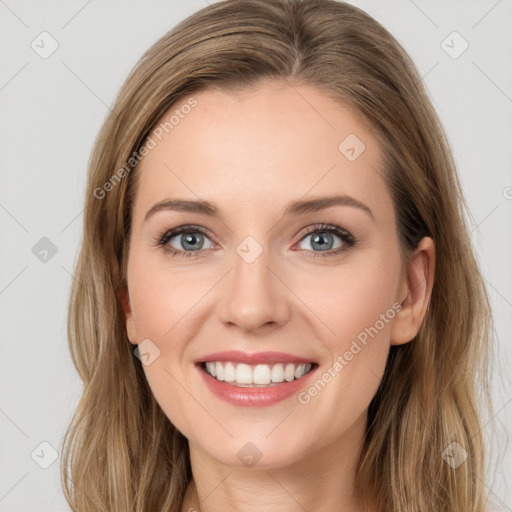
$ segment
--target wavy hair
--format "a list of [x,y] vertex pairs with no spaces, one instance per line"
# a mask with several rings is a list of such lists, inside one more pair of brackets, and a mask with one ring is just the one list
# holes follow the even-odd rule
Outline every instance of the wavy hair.
[[[369,407],[367,431],[356,469],[356,494],[363,510],[375,503],[385,512],[484,512],[488,507],[484,481],[486,456],[478,391],[482,390],[483,403],[492,411],[488,363],[493,322],[489,299],[473,248],[464,214],[469,213],[446,136],[412,60],[390,33],[362,10],[337,0],[224,0],[201,9],[170,30],[143,55],[125,81],[97,137],[89,162],[82,239],[69,301],[68,338],[71,357],[83,383],[83,392],[63,440],[61,475],[65,496],[73,511],[133,512],[179,512],[191,474],[187,439],[173,426],[154,399],[141,366],[128,339],[120,292],[126,285],[126,267],[130,236],[131,214],[140,155],[144,156],[144,145],[158,121],[176,103],[204,89],[244,90],[267,79],[284,81],[291,85],[310,85],[360,113],[370,124],[385,157],[383,176],[394,204],[403,266],[423,236],[432,236],[436,247],[435,280],[428,309],[418,335],[410,343],[391,347],[383,379]],[[455,447],[468,458],[456,468],[447,462],[446,451]]]

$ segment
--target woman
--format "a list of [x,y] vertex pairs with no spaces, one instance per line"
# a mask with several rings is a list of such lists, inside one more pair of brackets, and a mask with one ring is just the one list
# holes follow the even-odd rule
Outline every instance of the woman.
[[484,452],[475,376],[489,401],[486,365],[491,312],[463,215],[466,207],[446,138],[412,62],[391,34],[361,10],[335,0],[228,0],[208,6],[186,19],[149,49],[127,79],[99,135],[90,162],[82,244],[68,315],[71,355],[84,383],[84,393],[65,439],[62,478],[67,499],[74,510],[136,511],[299,510],[332,511],[485,511],[487,506],[484,479]]

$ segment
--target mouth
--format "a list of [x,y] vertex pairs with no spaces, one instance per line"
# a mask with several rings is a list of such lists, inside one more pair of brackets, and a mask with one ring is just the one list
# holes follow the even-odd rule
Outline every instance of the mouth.
[[261,388],[273,387],[301,379],[310,372],[316,368],[317,364],[313,362],[307,363],[299,363],[291,362],[268,364],[247,364],[234,361],[208,361],[199,363],[199,367],[208,375],[218,381],[238,387]]
[[282,352],[264,352],[252,353],[235,350],[229,350],[210,354],[194,361],[201,380],[212,395],[230,404],[241,407],[264,407],[274,405],[291,398],[308,385],[320,364],[307,357],[302,357]]

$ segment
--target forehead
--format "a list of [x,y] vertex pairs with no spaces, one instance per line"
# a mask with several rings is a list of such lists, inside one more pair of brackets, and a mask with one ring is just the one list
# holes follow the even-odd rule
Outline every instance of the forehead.
[[243,92],[208,89],[183,99],[162,116],[150,135],[154,146],[142,160],[137,170],[140,174],[136,197],[134,217],[142,215],[156,202],[171,197],[201,198],[218,204],[234,213],[244,211],[255,213],[270,205],[278,206],[308,194],[316,196],[337,193],[351,195],[377,209],[388,208],[392,205],[382,177],[382,155],[368,123],[352,109],[311,86],[294,86],[273,82],[250,88]]

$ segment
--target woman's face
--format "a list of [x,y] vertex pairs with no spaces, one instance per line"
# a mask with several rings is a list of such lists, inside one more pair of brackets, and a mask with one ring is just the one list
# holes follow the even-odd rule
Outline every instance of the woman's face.
[[[383,180],[382,156],[369,127],[350,110],[312,88],[267,82],[243,94],[206,90],[173,106],[147,143],[148,151],[137,171],[141,173],[134,204],[128,267],[127,331],[131,342],[140,346],[145,373],[154,396],[169,419],[203,455],[229,465],[285,466],[315,452],[330,450],[335,442],[349,449],[357,445],[366,424],[366,411],[382,379],[390,344],[406,342],[398,311],[408,291],[401,273],[393,203]],[[186,227],[187,233],[168,233]]]

